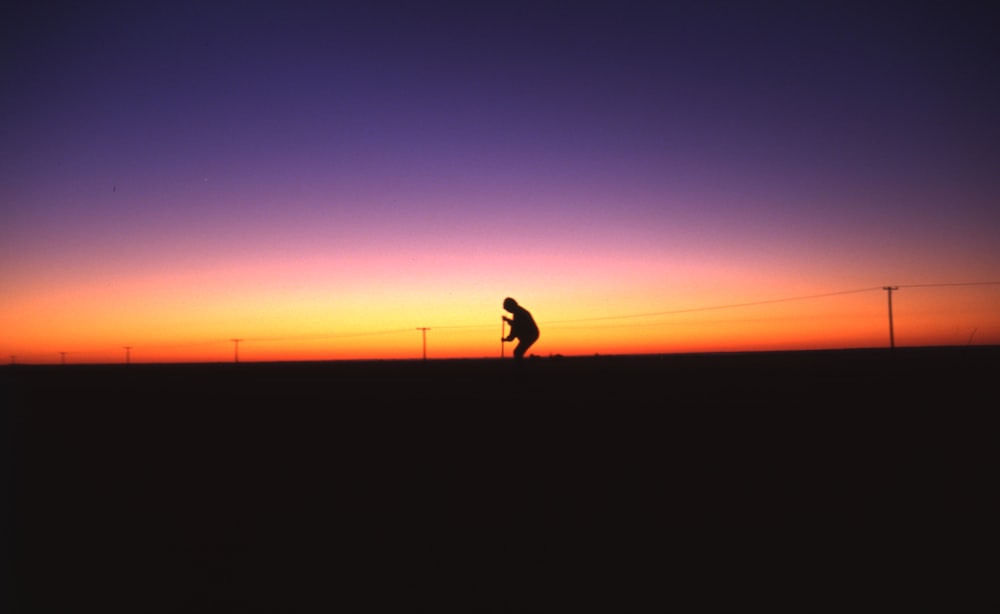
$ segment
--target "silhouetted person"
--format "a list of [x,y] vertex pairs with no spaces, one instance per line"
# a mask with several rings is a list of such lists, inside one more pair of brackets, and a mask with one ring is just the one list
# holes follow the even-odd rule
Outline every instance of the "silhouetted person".
[[522,364],[523,357],[529,347],[535,343],[539,337],[539,330],[531,314],[513,299],[508,297],[503,301],[503,308],[512,314],[513,318],[504,317],[504,320],[510,324],[511,328],[507,337],[502,340],[507,342],[518,338],[519,342],[513,352],[515,363],[519,365]]

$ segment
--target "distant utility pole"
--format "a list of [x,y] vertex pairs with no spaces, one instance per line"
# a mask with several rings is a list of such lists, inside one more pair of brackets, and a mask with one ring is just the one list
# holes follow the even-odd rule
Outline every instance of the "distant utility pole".
[[889,324],[890,344],[890,348],[895,348],[894,339],[893,317],[892,300],[892,292],[898,290],[898,287],[886,286],[882,288],[888,292],[888,306]]
[[502,360],[504,357],[504,347],[506,334],[505,325],[505,320],[504,316],[501,316],[501,351],[500,356]]
[[417,327],[417,330],[420,330],[422,332],[423,342],[423,360],[427,360],[426,347],[426,332],[431,329],[427,327]]
[[239,364],[239,356],[238,351],[239,343],[244,339],[231,339],[232,342],[234,342],[234,362]]
[[130,364],[130,350],[133,348],[130,346],[123,346],[126,352],[126,364]]
[[63,351],[61,351],[60,353],[59,351],[61,358],[61,364],[64,365],[65,365],[65,361],[67,352]]

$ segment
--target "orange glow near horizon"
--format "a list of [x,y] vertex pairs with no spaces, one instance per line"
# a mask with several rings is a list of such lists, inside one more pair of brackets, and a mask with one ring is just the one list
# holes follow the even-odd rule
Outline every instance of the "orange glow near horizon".
[[[338,297],[312,292],[289,281],[280,299],[246,286],[245,278],[214,293],[201,284],[197,293],[167,282],[157,289],[140,284],[111,293],[111,301],[101,299],[102,289],[78,288],[73,292],[25,298],[14,310],[3,311],[3,351],[19,364],[58,364],[66,351],[66,363],[123,363],[127,345],[133,363],[186,362],[226,362],[234,359],[234,339],[238,338],[241,362],[373,359],[416,359],[422,356],[422,338],[417,326],[427,326],[427,358],[489,358],[500,356],[500,294],[474,293],[459,297],[440,290],[434,301],[421,295],[418,283],[402,283],[402,290],[366,287]],[[593,291],[582,285],[578,290],[519,300],[533,312],[543,333],[530,353],[541,355],[637,354],[884,347],[888,345],[887,293],[877,288],[841,295],[762,298],[744,303],[718,295],[716,303],[654,303],[648,295],[638,299],[623,288],[620,299],[593,309]],[[896,346],[1000,344],[1000,286],[903,287],[893,295]],[[508,344],[504,352],[509,356],[514,344]],[[60,309],[66,301],[73,309]]]

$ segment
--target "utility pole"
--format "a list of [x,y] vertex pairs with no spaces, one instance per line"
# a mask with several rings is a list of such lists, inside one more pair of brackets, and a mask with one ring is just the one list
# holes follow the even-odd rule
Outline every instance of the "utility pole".
[[886,286],[882,288],[888,292],[888,306],[889,324],[890,344],[890,348],[894,349],[895,346],[894,341],[893,314],[892,303],[892,292],[899,289],[898,287]]
[[420,330],[422,332],[423,342],[423,359],[425,362],[427,358],[426,349],[426,332],[431,329],[427,327],[417,327],[417,330]]
[[238,351],[239,343],[244,339],[231,339],[232,342],[234,342],[234,362],[239,364],[239,356]]
[[63,351],[61,351],[60,353],[59,351],[61,358],[61,364],[64,365],[65,365],[65,361],[67,352]]
[[505,320],[504,316],[501,316],[501,351],[500,356],[502,360],[504,357],[504,346],[505,342],[504,340],[506,336],[505,324]]
[[126,352],[126,364],[130,364],[130,350],[133,348],[130,346],[123,346]]

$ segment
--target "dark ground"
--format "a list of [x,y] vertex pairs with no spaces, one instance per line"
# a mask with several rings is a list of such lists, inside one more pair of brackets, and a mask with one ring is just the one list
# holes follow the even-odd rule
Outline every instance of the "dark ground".
[[996,548],[983,529],[995,521],[995,428],[1000,347],[974,347],[746,354],[533,359],[518,373],[509,360],[397,362],[5,367],[0,378],[6,411],[13,611],[233,612],[266,611],[418,612],[715,611],[758,607],[816,611],[825,607],[886,610],[912,601],[934,609],[967,610],[992,582]]

